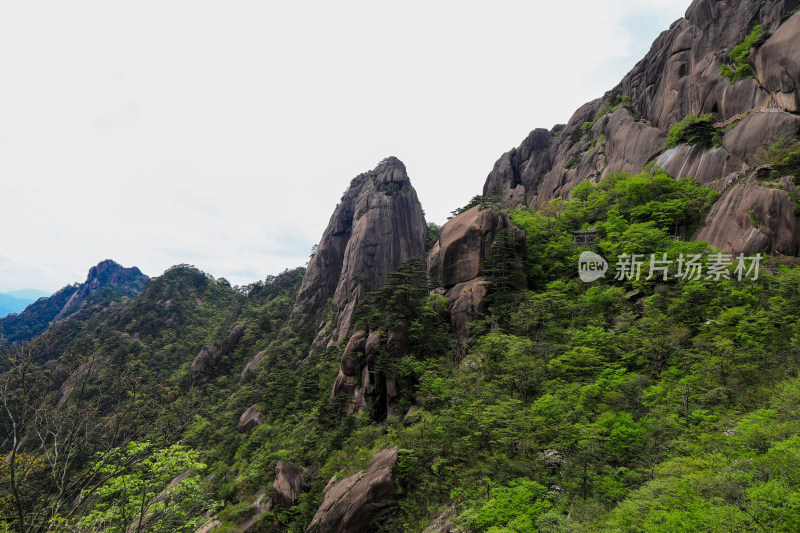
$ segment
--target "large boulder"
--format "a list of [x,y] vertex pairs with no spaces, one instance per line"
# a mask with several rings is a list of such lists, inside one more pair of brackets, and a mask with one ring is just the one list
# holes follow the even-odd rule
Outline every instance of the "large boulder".
[[343,375],[348,376],[358,376],[360,372],[367,342],[368,333],[364,330],[358,330],[352,336],[343,353],[340,364],[340,368]]
[[241,414],[237,428],[240,433],[250,433],[252,430],[263,422],[263,414],[258,409],[258,404],[254,404]]
[[278,460],[275,470],[276,477],[273,483],[274,492],[272,497],[274,504],[284,508],[290,508],[296,504],[303,485],[304,470],[290,462]]
[[[361,330],[355,332],[346,346],[341,359],[339,371],[330,395],[330,401],[342,394],[351,398],[345,410],[346,414],[360,413],[369,408],[373,418],[382,420],[385,416],[398,414],[396,402],[399,393],[396,376],[379,368],[378,357],[382,349],[381,331],[376,329],[368,332]],[[386,346],[389,356],[395,359],[400,359],[408,353],[408,324],[402,323],[388,331]]]
[[487,304],[485,300],[487,292],[487,286],[484,278],[479,277],[472,280],[462,283],[456,285],[446,292],[446,296],[450,302],[450,317],[451,325],[453,329],[461,339],[468,338],[468,333],[467,326],[473,319],[487,311]]
[[515,229],[508,216],[493,209],[475,206],[448,221],[441,229],[439,239],[430,252],[428,260],[429,277],[448,289],[458,284],[470,281],[482,275],[484,262],[490,255],[491,247],[500,232],[505,229],[512,229],[519,241],[524,241],[524,234]]
[[238,324],[233,327],[228,336],[221,344],[214,344],[204,348],[197,354],[190,367],[193,380],[201,373],[214,368],[224,356],[234,351],[246,328],[245,324]]
[[390,448],[377,453],[365,471],[360,471],[345,479],[329,484],[326,488],[324,500],[305,531],[316,533],[358,533],[378,530],[372,522],[378,512],[394,504],[392,499],[394,488],[393,482],[394,471],[397,461],[397,448]]
[[266,356],[266,351],[262,350],[255,355],[245,366],[242,371],[240,375],[240,380],[243,380],[247,374],[249,372],[257,367]]
[[524,257],[525,233],[514,226],[507,214],[479,206],[475,206],[448,221],[441,229],[439,239],[430,252],[428,260],[429,277],[444,288],[444,294],[448,301],[451,325],[463,341],[468,335],[466,327],[473,318],[486,311],[485,299],[487,292],[486,281],[483,276],[484,264],[491,254],[492,247],[503,229],[512,232],[518,258],[517,268],[522,269],[522,257]]

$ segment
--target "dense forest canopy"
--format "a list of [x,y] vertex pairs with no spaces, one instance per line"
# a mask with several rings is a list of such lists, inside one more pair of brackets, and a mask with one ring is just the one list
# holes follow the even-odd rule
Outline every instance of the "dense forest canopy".
[[[466,346],[450,331],[446,308],[418,258],[407,261],[354,313],[353,327],[384,332],[401,322],[409,327],[409,349],[401,360],[383,357],[379,372],[398,376],[401,411],[345,414],[349,396],[329,397],[344,347],[315,347],[315,324],[304,324],[290,313],[304,272],[302,268],[240,290],[188,266],[179,266],[150,281],[140,297],[114,304],[82,319],[61,322],[28,344],[2,348],[2,527],[14,531],[194,531],[214,516],[223,532],[258,515],[256,528],[301,531],[310,522],[330,478],[341,479],[367,466],[375,453],[390,446],[398,448],[395,505],[379,513],[373,522],[386,531],[419,531],[444,511],[464,531],[711,531],[727,529],[789,531],[799,527],[800,403],[800,271],[792,260],[767,259],[757,279],[614,278],[614,257],[633,253],[714,255],[710,246],[676,239],[676,226],[696,227],[717,195],[691,179],[674,180],[659,170],[633,176],[621,173],[577,187],[569,199],[509,212],[515,226],[525,232],[525,256],[517,258],[514,240],[499,235],[487,260],[488,312],[472,321]],[[274,478],[277,461],[289,461],[306,469],[305,487],[294,505],[257,514]],[[593,228],[599,237],[590,249],[612,262],[608,275],[590,284],[578,279],[578,256],[588,248],[574,245],[573,230]],[[250,433],[236,431],[239,415],[255,404],[262,418]],[[219,353],[219,358],[187,359],[186,354]],[[258,352],[263,355],[257,366],[244,368]]]

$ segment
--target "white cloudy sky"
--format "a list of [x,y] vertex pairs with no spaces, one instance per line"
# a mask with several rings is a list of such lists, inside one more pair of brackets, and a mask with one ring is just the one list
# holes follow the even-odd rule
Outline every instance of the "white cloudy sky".
[[84,278],[89,267],[108,257],[156,276],[175,263],[188,263],[241,285],[304,263],[350,179],[392,154],[404,161],[430,221],[444,223],[449,213],[479,192],[497,157],[520,142],[531,129],[565,122],[578,106],[610,90],[649,48],[652,40],[685,12],[690,0],[458,1],[346,1],[260,2],[139,1],[135,2],[3,2],[0,6],[0,222],[0,291],[32,287],[51,291]]

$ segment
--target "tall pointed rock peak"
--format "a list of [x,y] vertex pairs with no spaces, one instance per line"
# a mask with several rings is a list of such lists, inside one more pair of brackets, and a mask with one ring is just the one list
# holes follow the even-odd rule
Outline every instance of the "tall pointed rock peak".
[[406,259],[417,256],[421,257],[425,254],[426,224],[420,202],[407,174],[405,165],[394,156],[381,161],[374,170],[361,174],[353,179],[334,212],[306,272],[294,309],[295,314],[304,311],[316,317],[331,298],[335,317],[329,322],[324,323],[320,332],[330,343],[338,343],[346,337],[350,329],[349,322],[355,307],[368,291],[375,290],[385,285],[388,274],[394,270]]

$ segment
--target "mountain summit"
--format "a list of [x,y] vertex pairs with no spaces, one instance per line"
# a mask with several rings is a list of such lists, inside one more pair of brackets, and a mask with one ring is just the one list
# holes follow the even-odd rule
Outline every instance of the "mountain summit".
[[68,285],[50,296],[41,298],[31,304],[21,313],[0,318],[0,333],[7,342],[11,343],[30,340],[45,331],[50,323],[64,319],[76,312],[92,305],[124,296],[134,298],[138,296],[149,279],[137,267],[125,268],[111,260],[105,260],[90,268],[86,281],[81,284]]
[[350,331],[349,322],[356,305],[367,292],[382,287],[386,282],[388,274],[397,268],[406,259],[417,256],[421,258],[425,254],[426,223],[420,202],[407,174],[405,165],[394,156],[381,161],[374,170],[361,174],[353,179],[336,208],[309,265],[294,307],[294,313],[306,312],[316,316],[330,298],[336,318],[322,326],[323,332],[329,325],[332,329],[325,335],[328,340],[337,343],[342,341]]
[[53,320],[59,320],[85,306],[97,296],[101,296],[101,291],[131,297],[135,297],[140,294],[149,277],[145,275],[136,267],[126,268],[112,260],[105,260],[90,268],[86,280],[70,298]]

